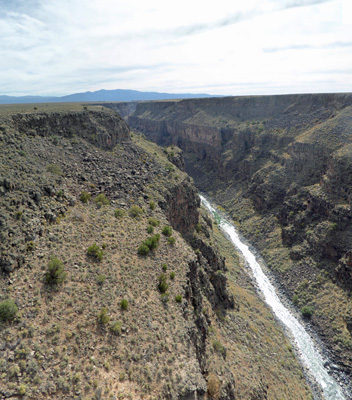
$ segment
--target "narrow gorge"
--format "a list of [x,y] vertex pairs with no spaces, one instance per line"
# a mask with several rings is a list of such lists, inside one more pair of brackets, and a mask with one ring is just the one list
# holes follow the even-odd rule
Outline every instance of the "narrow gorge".
[[[352,94],[309,94],[303,95],[237,97],[173,101],[143,102],[130,105],[129,115],[125,114],[131,128],[141,132],[149,139],[163,146],[179,147],[183,152],[187,172],[192,176],[198,188],[206,193],[227,211],[244,236],[259,250],[281,289],[328,347],[334,366],[329,366],[352,376],[352,306],[351,302],[352,276],[351,252],[352,248],[351,202],[352,182]],[[106,106],[117,109],[122,105],[116,103]]]
[[0,398],[43,399],[254,400],[323,400],[324,394],[297,359],[294,347],[258,292],[236,250],[224,237],[219,226],[200,205],[198,190],[206,191],[227,212],[238,229],[258,248],[280,287],[326,344],[332,358],[326,368],[347,374],[346,387],[351,375],[352,313],[350,299],[351,248],[350,197],[351,95],[301,95],[128,103],[15,105],[0,106]]

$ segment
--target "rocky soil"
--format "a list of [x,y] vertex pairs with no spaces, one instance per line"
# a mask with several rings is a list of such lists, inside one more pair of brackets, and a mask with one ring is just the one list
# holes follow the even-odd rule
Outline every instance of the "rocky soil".
[[[185,172],[180,150],[173,146],[164,150],[129,131],[129,127],[116,113],[97,106],[76,105],[13,106],[0,108],[0,236],[0,397],[30,399],[253,399],[310,399],[311,395],[290,345],[247,279],[232,249],[223,249],[226,261],[215,245],[225,246],[212,222],[199,209],[199,199],[192,181]],[[150,243],[149,255],[139,252],[142,243]]]

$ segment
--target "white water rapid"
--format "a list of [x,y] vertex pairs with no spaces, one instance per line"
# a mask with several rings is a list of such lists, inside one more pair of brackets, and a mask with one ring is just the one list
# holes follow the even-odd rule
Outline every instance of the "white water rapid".
[[279,298],[274,287],[268,278],[264,273],[255,256],[246,244],[242,241],[233,224],[227,221],[211,204],[211,203],[202,196],[200,196],[202,203],[214,217],[220,227],[228,236],[234,245],[242,254],[253,274],[253,276],[259,289],[262,293],[266,302],[271,308],[276,317],[288,328],[291,333],[299,352],[301,360],[321,387],[325,400],[346,400],[338,383],[328,373],[324,366],[324,362],[312,339],[303,326],[282,303]]

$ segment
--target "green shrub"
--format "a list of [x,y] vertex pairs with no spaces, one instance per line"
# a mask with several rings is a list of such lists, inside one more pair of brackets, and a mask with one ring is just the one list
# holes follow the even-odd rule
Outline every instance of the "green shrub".
[[102,308],[97,318],[98,318],[98,322],[103,325],[107,325],[110,320],[110,317],[109,317],[107,308],[106,307],[102,307]]
[[106,198],[105,194],[101,193],[95,197],[94,201],[96,204],[109,205],[110,203],[109,199],[107,198]]
[[198,223],[195,228],[197,233],[200,233],[202,229],[202,227],[200,223]]
[[128,300],[126,299],[122,299],[120,303],[120,306],[122,310],[127,310],[129,305],[128,302]]
[[171,272],[170,273],[170,279],[173,280],[174,280],[175,276],[175,272],[173,271]]
[[175,297],[175,301],[179,303],[183,302],[182,301],[182,295],[176,295]]
[[166,273],[167,268],[168,268],[166,263],[163,263],[162,266],[163,271],[165,271]]
[[168,301],[169,303],[169,293],[161,293],[160,298],[160,299],[165,305]]
[[159,283],[158,284],[158,288],[161,293],[165,293],[168,290],[167,277],[165,274],[160,274],[158,278]]
[[294,305],[298,305],[299,299],[298,295],[296,294],[295,294],[292,299],[292,301]]
[[36,246],[34,241],[29,241],[28,243],[27,241],[25,248],[26,252],[33,252]]
[[142,243],[139,247],[138,250],[138,254],[142,256],[146,256],[148,255],[150,251],[148,246],[146,244]]
[[172,247],[175,243],[176,239],[175,238],[171,236],[172,237],[169,237],[167,241],[169,245],[172,245]]
[[82,191],[80,195],[80,199],[82,203],[88,203],[89,199],[90,201],[91,195],[91,194],[86,191]]
[[143,213],[143,209],[136,205],[135,205],[131,207],[129,211],[129,216],[133,218],[139,219],[140,217]]
[[160,238],[160,236],[161,235],[157,234],[153,236],[148,238],[144,243],[148,246],[150,250],[156,249],[158,246]]
[[331,223],[331,229],[334,230],[338,230],[338,224],[336,223]]
[[301,312],[304,317],[309,318],[312,316],[313,312],[313,311],[312,307],[308,306],[304,306],[301,308]]
[[214,340],[213,343],[213,348],[216,352],[224,357],[226,356],[226,349],[219,340]]
[[15,217],[17,220],[21,220],[22,219],[23,211],[18,211],[15,213]]
[[87,255],[91,257],[96,259],[97,260],[101,261],[103,257],[103,251],[95,242],[94,244],[89,247],[88,247],[87,251]]
[[154,219],[156,218],[149,218],[148,221],[149,224],[155,227],[159,226],[160,222],[161,221]]
[[27,391],[27,387],[23,384],[21,384],[18,388],[18,394],[19,396],[23,396],[25,395]]
[[122,218],[124,215],[125,214],[123,210],[121,209],[116,209],[114,214],[116,218]]
[[106,278],[107,277],[103,274],[101,274],[97,277],[97,281],[99,285],[101,285],[105,282]]
[[15,303],[12,299],[8,299],[3,301],[0,303],[0,320],[4,322],[13,320],[15,317],[18,310],[18,308]]
[[138,250],[138,254],[144,256],[148,255],[150,253],[148,252],[155,249],[159,246],[158,245],[160,238],[160,234],[157,234],[153,236],[148,238],[139,246]]
[[154,210],[155,208],[155,202],[154,201],[150,201],[149,206],[151,210]]
[[117,336],[119,336],[121,334],[122,328],[121,323],[117,321],[116,321],[114,322],[113,322],[109,329],[110,329],[111,333]]
[[165,167],[165,169],[169,172],[175,171],[174,170],[174,166],[172,164],[168,163]]
[[169,237],[172,235],[172,228],[169,226],[164,226],[162,230],[162,234]]
[[151,225],[150,224],[147,228],[147,232],[150,234],[152,234],[154,231],[154,227]]
[[67,273],[65,271],[64,273],[63,263],[56,257],[52,257],[48,265],[48,268],[46,273],[45,274],[44,279],[47,284],[52,285],[57,285],[63,283],[66,277]]

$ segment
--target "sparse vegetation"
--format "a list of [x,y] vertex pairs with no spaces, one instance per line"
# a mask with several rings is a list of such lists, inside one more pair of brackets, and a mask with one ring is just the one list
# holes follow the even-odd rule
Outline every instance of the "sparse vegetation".
[[167,241],[169,245],[173,246],[175,244],[176,240],[175,238],[171,236],[172,237],[169,237]]
[[35,242],[31,240],[32,241],[27,242],[25,248],[26,252],[33,252],[35,249]]
[[80,195],[80,199],[82,203],[88,203],[91,197],[91,194],[90,193],[86,191],[82,191]]
[[103,285],[103,283],[104,283],[106,279],[106,275],[102,274],[100,274],[99,276],[98,274],[97,281],[99,285]]
[[150,218],[149,217],[148,222],[151,226],[155,227],[159,226],[160,222],[161,221],[159,221],[154,218]]
[[96,260],[101,261],[103,257],[103,250],[95,243],[87,248],[87,255],[90,257],[95,259]]
[[144,256],[148,255],[150,251],[151,251],[157,248],[160,239],[160,235],[159,234],[153,235],[155,236],[150,237],[144,241],[143,242],[139,247],[138,250],[138,254]]
[[122,327],[120,322],[116,321],[114,322],[113,322],[109,329],[110,329],[111,333],[117,336],[121,335]]
[[109,205],[110,203],[109,199],[104,195],[106,194],[101,193],[95,197],[94,202],[98,205]]
[[183,302],[182,301],[182,295],[179,295],[179,294],[175,296],[175,301],[179,303]]
[[224,357],[226,356],[226,349],[219,340],[214,340],[212,344],[215,351],[217,353]]
[[121,209],[116,209],[114,213],[114,216],[119,219],[120,218],[122,218],[125,214],[125,212]]
[[200,233],[202,229],[201,223],[197,223],[195,228],[197,233]]
[[158,288],[161,293],[165,293],[168,290],[169,286],[167,283],[167,276],[164,274],[160,274],[158,278]]
[[107,325],[108,324],[110,320],[110,316],[108,315],[108,311],[106,307],[102,307],[102,308],[97,317],[99,323],[103,325]]
[[155,209],[155,202],[154,201],[150,201],[149,204],[150,209],[153,210]]
[[51,173],[59,176],[63,175],[63,174],[62,170],[60,166],[56,164],[48,164],[46,167],[47,171]]
[[172,234],[172,229],[171,227],[167,225],[168,226],[164,226],[162,230],[162,234],[168,237],[170,237]]
[[139,219],[143,213],[143,209],[140,207],[136,205],[135,205],[131,207],[129,211],[129,216],[136,219]]

